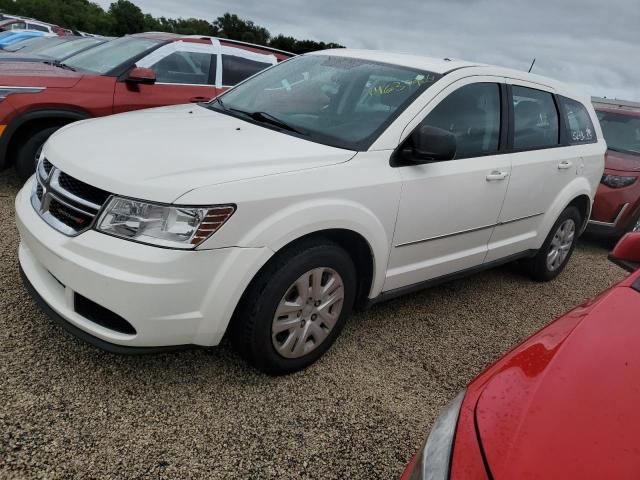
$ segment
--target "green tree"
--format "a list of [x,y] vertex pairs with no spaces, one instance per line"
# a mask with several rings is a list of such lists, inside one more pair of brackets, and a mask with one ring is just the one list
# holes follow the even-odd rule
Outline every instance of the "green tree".
[[128,0],[118,0],[111,4],[108,12],[113,21],[112,28],[112,33],[117,36],[122,36],[128,34],[144,32],[145,26],[145,16],[140,8]]

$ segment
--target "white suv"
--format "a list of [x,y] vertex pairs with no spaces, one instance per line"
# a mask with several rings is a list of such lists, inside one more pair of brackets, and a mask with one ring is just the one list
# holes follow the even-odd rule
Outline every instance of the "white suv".
[[188,345],[214,346],[228,333],[244,356],[260,369],[273,374],[292,372],[311,364],[331,346],[354,307],[362,307],[463,274],[521,258],[536,280],[551,280],[563,270],[588,219],[593,197],[603,172],[605,144],[590,100],[552,80],[522,72],[462,62],[369,51],[335,50],[295,57],[247,80],[210,103],[168,107],[85,121],[62,128],[45,145],[37,172],[15,199],[21,240],[19,255],[26,286],[44,309],[74,334],[114,352],[151,352]]

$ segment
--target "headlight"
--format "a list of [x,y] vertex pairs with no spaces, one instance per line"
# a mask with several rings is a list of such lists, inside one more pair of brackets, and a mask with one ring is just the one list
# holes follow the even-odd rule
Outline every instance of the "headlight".
[[235,205],[224,205],[209,207],[187,207],[156,204],[124,198],[115,197],[110,200],[98,221],[96,229],[104,233],[142,243],[171,248],[184,249],[193,249],[222,227],[235,211]]
[[624,176],[608,175],[604,174],[601,180],[601,183],[606,185],[612,188],[622,188],[631,185],[635,182],[637,177],[631,176]]
[[459,413],[466,392],[464,389],[458,396],[443,409],[440,415],[437,419],[430,433],[425,446],[418,456],[416,460],[415,468],[409,480],[448,480],[453,445]]
[[39,93],[45,90],[45,87],[0,87],[0,102],[7,98],[9,95],[14,94],[35,93]]

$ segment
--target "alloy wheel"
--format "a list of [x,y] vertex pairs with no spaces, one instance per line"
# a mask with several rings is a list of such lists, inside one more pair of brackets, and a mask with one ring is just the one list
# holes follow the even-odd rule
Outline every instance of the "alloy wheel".
[[571,249],[575,237],[576,229],[576,222],[572,219],[567,219],[558,228],[551,242],[549,252],[547,256],[547,267],[549,271],[555,271],[563,264]]

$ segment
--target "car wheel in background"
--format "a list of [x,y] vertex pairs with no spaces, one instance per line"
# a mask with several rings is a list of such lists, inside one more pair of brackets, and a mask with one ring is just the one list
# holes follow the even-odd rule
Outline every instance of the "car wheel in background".
[[528,261],[527,266],[528,271],[532,278],[538,281],[549,281],[555,278],[563,271],[571,256],[576,244],[582,222],[582,218],[579,211],[576,207],[571,206],[564,210],[552,228],[542,247],[533,258]]
[[280,253],[258,274],[245,293],[234,318],[232,327],[232,339],[243,357],[263,372],[274,375],[291,373],[304,368],[313,363],[328,350],[339,334],[353,307],[357,283],[356,270],[352,260],[345,250],[332,242],[314,240],[304,242]]
[[39,156],[46,141],[52,134],[60,128],[60,126],[56,126],[47,128],[34,132],[23,144],[19,146],[16,152],[15,163],[14,163],[18,176],[22,181],[26,181],[35,171]]

